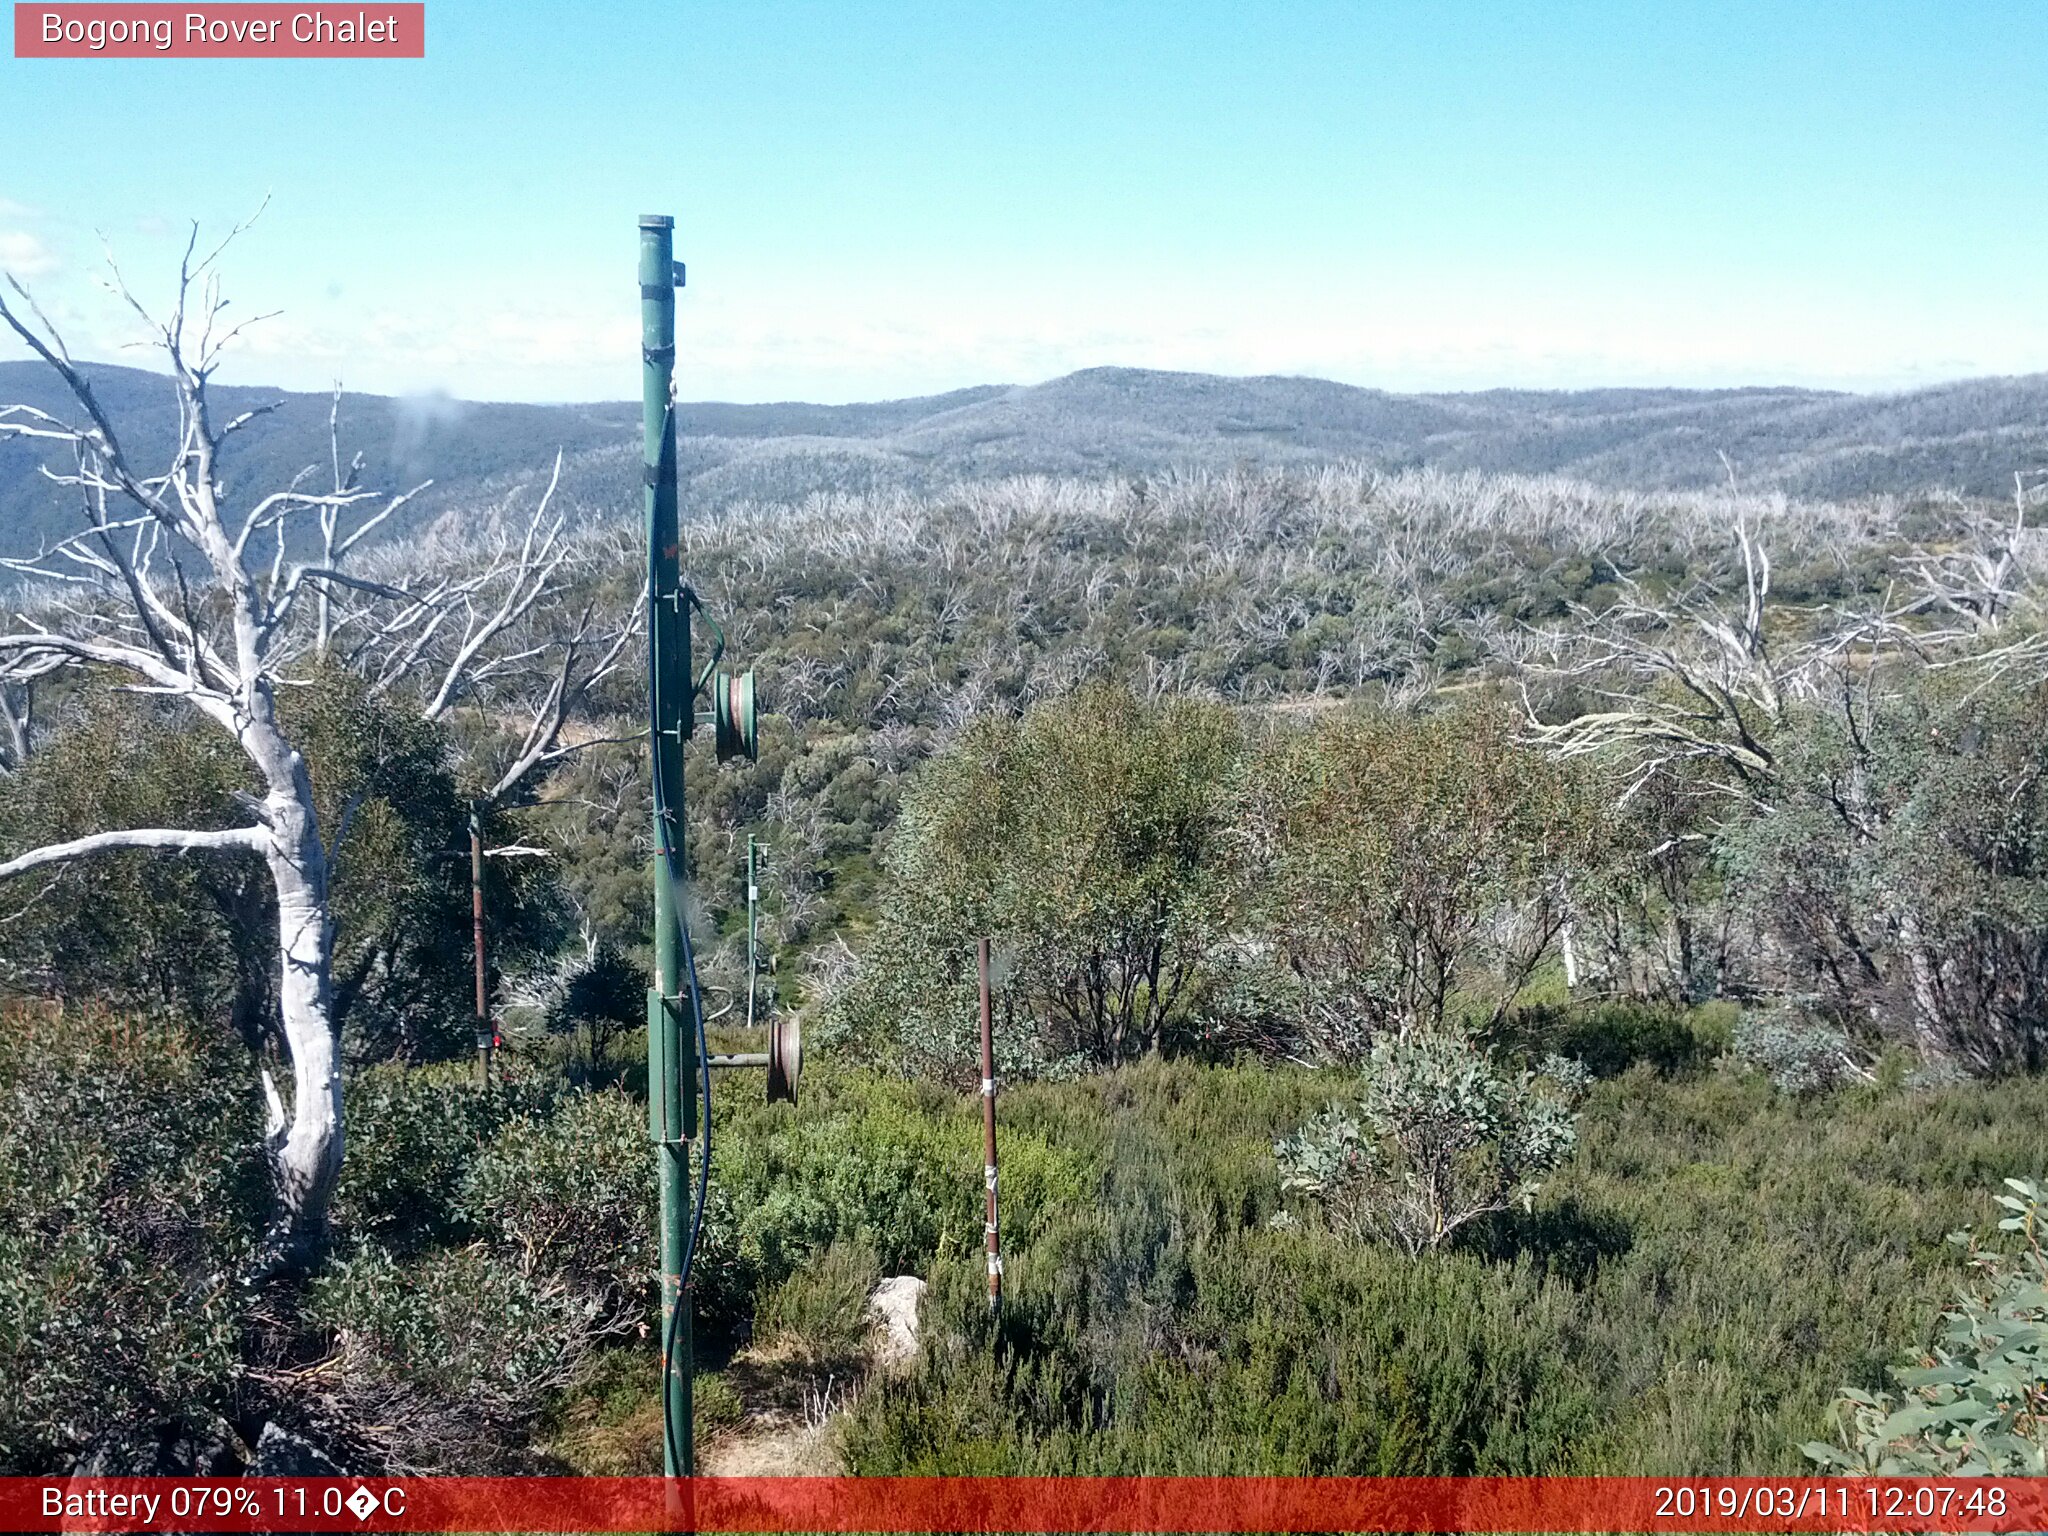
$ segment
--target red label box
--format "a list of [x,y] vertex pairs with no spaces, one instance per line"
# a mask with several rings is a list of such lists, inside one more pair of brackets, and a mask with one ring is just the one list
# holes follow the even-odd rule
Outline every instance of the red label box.
[[218,1533],[286,1530],[319,1533],[533,1532],[850,1533],[1147,1533],[1151,1536],[1193,1536],[1197,1533],[1666,1533],[1670,1536],[1735,1536],[1739,1533],[2007,1533],[2048,1529],[2048,1479],[1754,1478],[931,1477],[313,1479],[203,1478],[75,1479],[0,1478],[0,1528],[14,1532]]
[[219,4],[91,3],[14,4],[16,58],[423,58],[425,51],[425,4],[359,0],[352,4],[223,3]]

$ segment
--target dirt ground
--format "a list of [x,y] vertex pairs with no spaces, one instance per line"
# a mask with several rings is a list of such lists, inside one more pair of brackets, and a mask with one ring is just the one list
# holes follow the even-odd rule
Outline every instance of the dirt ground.
[[770,1348],[744,1351],[722,1374],[736,1391],[746,1412],[740,1422],[705,1439],[698,1448],[698,1472],[706,1476],[829,1476],[844,1471],[838,1450],[837,1419],[853,1402],[867,1371],[865,1365],[828,1369],[785,1357]]

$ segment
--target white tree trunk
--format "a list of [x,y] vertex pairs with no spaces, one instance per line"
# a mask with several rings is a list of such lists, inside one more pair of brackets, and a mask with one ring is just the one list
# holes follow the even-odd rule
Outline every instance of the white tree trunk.
[[[308,804],[278,816],[278,837],[265,857],[277,893],[280,959],[280,1023],[292,1065],[292,1099],[288,1118],[273,1127],[268,1143],[277,1202],[272,1237],[286,1263],[302,1263],[318,1245],[343,1156],[342,1091],[333,1021],[331,976],[332,922],[326,886],[326,862]],[[286,835],[295,822],[299,836]]]
[[215,830],[145,828],[111,831],[37,849],[0,864],[0,881],[63,861],[118,849],[161,849],[254,852],[264,857],[278,905],[279,1022],[292,1067],[292,1102],[288,1112],[267,1072],[261,1078],[268,1107],[265,1146],[273,1172],[275,1204],[262,1270],[304,1266],[316,1255],[343,1156],[342,1101],[331,980],[333,930],[329,891],[329,855],[322,844],[309,776],[302,760],[275,729],[267,685],[254,691],[236,734],[250,757],[272,783],[255,827]]
[[[1887,890],[1886,896],[1898,913],[1897,926],[1909,987],[1916,1044],[1923,1061],[1935,1061],[1950,1054],[1937,968],[1917,915]],[[1988,1070],[1993,1064],[1990,1053],[1982,1051],[1983,1042],[1978,1042],[1981,1057],[1972,1064]]]

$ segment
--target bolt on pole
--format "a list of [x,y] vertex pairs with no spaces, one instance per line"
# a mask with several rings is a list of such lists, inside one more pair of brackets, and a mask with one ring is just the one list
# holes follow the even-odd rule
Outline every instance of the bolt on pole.
[[983,1105],[986,1210],[985,1217],[989,1309],[992,1315],[1000,1311],[1002,1266],[1000,1257],[996,1117],[996,1094],[993,1043],[989,937],[978,940],[978,967],[979,971],[981,1094]]
[[694,1473],[692,1425],[693,1352],[690,1301],[681,1284],[691,1214],[689,1172],[696,1104],[688,1088],[696,1073],[694,1004],[683,974],[680,895],[670,872],[684,866],[683,752],[694,710],[689,634],[690,614],[679,580],[675,422],[674,418],[675,290],[680,273],[673,259],[673,218],[649,214],[639,220],[639,277],[643,339],[643,453],[647,550],[651,751],[656,795],[653,827],[656,984],[649,997],[649,1109],[659,1177],[664,1447],[664,1471],[671,1478]]

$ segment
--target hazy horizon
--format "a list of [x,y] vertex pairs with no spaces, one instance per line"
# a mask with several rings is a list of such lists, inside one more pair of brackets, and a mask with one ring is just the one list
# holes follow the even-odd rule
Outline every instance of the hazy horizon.
[[[680,400],[742,406],[841,406],[878,405],[988,389],[1034,389],[1079,375],[1102,372],[1137,373],[1243,382],[1267,379],[1331,384],[1390,395],[1477,396],[1492,394],[1591,394],[1615,392],[1726,393],[1730,392],[1839,394],[1875,399],[1968,383],[2022,379],[2048,373],[2048,369],[1999,374],[1967,374],[1900,386],[1856,388],[1778,380],[1758,380],[1696,385],[1620,381],[1562,385],[1522,384],[1482,384],[1450,389],[1405,389],[1302,372],[1229,373],[1203,369],[1152,368],[1123,362],[1088,363],[1044,377],[1024,380],[983,377],[956,385],[904,394],[875,394],[830,398],[792,395],[747,397],[689,393],[686,378],[678,377]],[[638,396],[623,392],[611,395],[545,398],[453,394],[441,389],[391,391],[359,387],[345,377],[339,380],[345,394],[424,402],[440,400],[465,405],[605,406],[641,404]],[[336,381],[307,387],[242,375],[242,370],[224,369],[216,382],[229,388],[275,389],[290,394],[326,394]],[[78,357],[75,361],[87,368],[119,368],[164,376],[145,354],[128,357]],[[3,364],[44,366],[32,355],[0,357]]]
[[[8,107],[64,154],[22,158],[0,173],[0,266],[28,280],[80,355],[116,355],[138,327],[96,284],[103,231],[140,296],[160,305],[189,220],[219,234],[271,199],[222,269],[238,313],[276,310],[223,377],[308,390],[342,378],[372,393],[562,402],[631,398],[637,390],[636,217],[672,212],[691,284],[682,297],[682,387],[702,399],[837,402],[908,398],[1005,378],[1051,379],[1098,362],[1232,376],[1312,376],[1394,391],[1775,385],[1881,391],[2048,368],[2048,208],[2022,194],[2048,146],[2033,64],[2048,43],[2048,10],[2011,4],[1630,5],[1618,0],[1512,10],[1467,0],[1122,3],[761,7],[709,0],[680,9],[634,0],[578,9],[431,4],[424,60],[11,59],[3,66]],[[149,125],[187,122],[202,100],[209,153]]]

